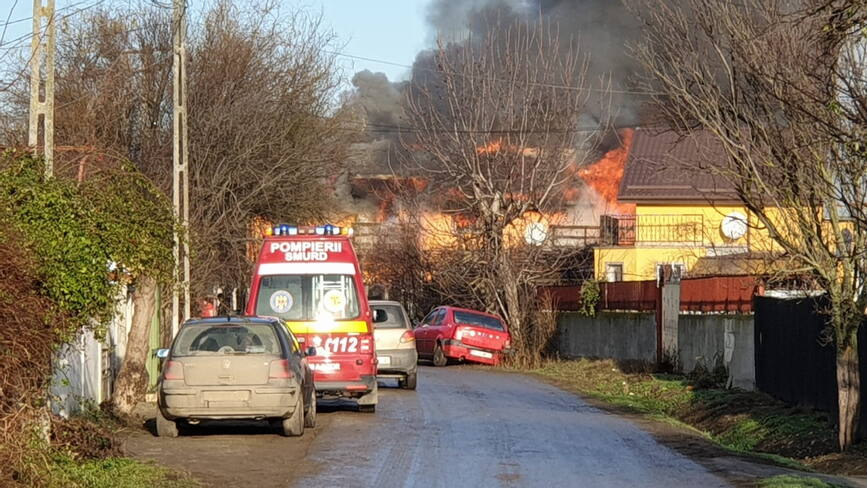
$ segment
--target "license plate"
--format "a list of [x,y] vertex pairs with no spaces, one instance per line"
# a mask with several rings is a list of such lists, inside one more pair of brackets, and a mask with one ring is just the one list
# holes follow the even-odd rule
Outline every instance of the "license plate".
[[203,391],[202,395],[204,400],[208,402],[241,402],[248,401],[250,396],[250,391],[246,390],[242,390],[238,391]]
[[317,364],[310,364],[311,369],[315,371],[330,372],[336,371],[340,370],[340,363],[321,363]]
[[490,353],[485,351],[474,350],[470,350],[470,354],[476,356],[489,359],[493,357],[494,356]]
[[390,359],[392,359],[388,356],[378,356],[378,364],[381,365],[390,365]]

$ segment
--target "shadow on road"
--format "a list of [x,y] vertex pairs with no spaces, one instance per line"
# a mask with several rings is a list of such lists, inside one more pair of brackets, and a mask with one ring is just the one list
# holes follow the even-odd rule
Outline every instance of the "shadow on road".
[[[179,422],[180,436],[197,436],[220,435],[237,436],[276,435],[280,435],[280,427],[272,425],[267,421],[245,420],[234,420],[230,421],[202,421],[196,425],[192,425],[185,422]],[[143,428],[154,436],[157,436],[155,418],[148,418],[143,423]]]

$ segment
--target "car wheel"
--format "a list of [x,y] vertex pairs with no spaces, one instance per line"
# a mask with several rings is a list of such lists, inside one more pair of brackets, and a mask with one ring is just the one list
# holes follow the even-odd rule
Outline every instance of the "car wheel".
[[304,426],[307,428],[315,428],[316,424],[317,406],[316,398],[315,394],[311,394],[311,397],[309,401],[308,411],[306,413],[304,417]]
[[411,390],[415,390],[417,383],[417,372],[411,372],[413,373],[408,373],[401,383],[401,388]]
[[441,345],[438,342],[435,346],[433,353],[433,365],[439,367],[445,366],[447,363],[447,359],[442,349]]
[[372,391],[364,395],[358,399],[358,406],[360,412],[369,413],[374,413],[378,402],[378,385],[375,385]]
[[299,395],[294,412],[289,418],[283,419],[282,424],[283,435],[288,436],[295,437],[303,435],[305,425],[304,414],[304,403],[303,398]]
[[156,417],[156,432],[159,437],[171,437],[173,438],[178,437],[179,433],[178,425],[175,421],[167,419],[158,407]]

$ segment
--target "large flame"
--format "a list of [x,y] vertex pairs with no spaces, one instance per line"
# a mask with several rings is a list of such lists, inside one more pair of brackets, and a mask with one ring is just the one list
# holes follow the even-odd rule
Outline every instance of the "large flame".
[[636,205],[617,202],[618,193],[621,181],[624,173],[626,160],[631,147],[633,136],[633,129],[624,129],[621,133],[623,143],[620,147],[610,150],[597,162],[578,170],[578,176],[604,199],[608,207],[607,211],[626,214],[634,214]]

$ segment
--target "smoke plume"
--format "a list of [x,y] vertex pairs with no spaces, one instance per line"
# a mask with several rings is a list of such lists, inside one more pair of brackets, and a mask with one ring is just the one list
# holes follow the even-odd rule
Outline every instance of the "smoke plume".
[[[595,130],[605,125],[616,127],[633,127],[644,122],[643,106],[649,100],[637,93],[636,84],[640,65],[629,56],[628,45],[640,36],[640,23],[619,0],[434,0],[427,9],[426,20],[429,29],[427,42],[432,48],[437,40],[454,43],[470,42],[475,38],[483,38],[496,26],[518,21],[531,22],[546,21],[557,29],[564,45],[576,46],[581,54],[588,56],[589,69],[587,79],[597,91],[589,105],[591,111],[575,121],[576,128]],[[352,79],[354,87],[353,100],[364,112],[368,126],[368,146],[360,145],[356,149],[381,160],[393,160],[401,127],[405,127],[405,114],[402,107],[409,86],[430,86],[437,75],[433,49],[418,52],[411,69],[409,81],[391,82],[383,73],[359,72]],[[610,130],[597,149],[599,158],[611,150],[620,147],[624,142],[616,130]],[[377,173],[388,173],[387,164],[374,163]]]

